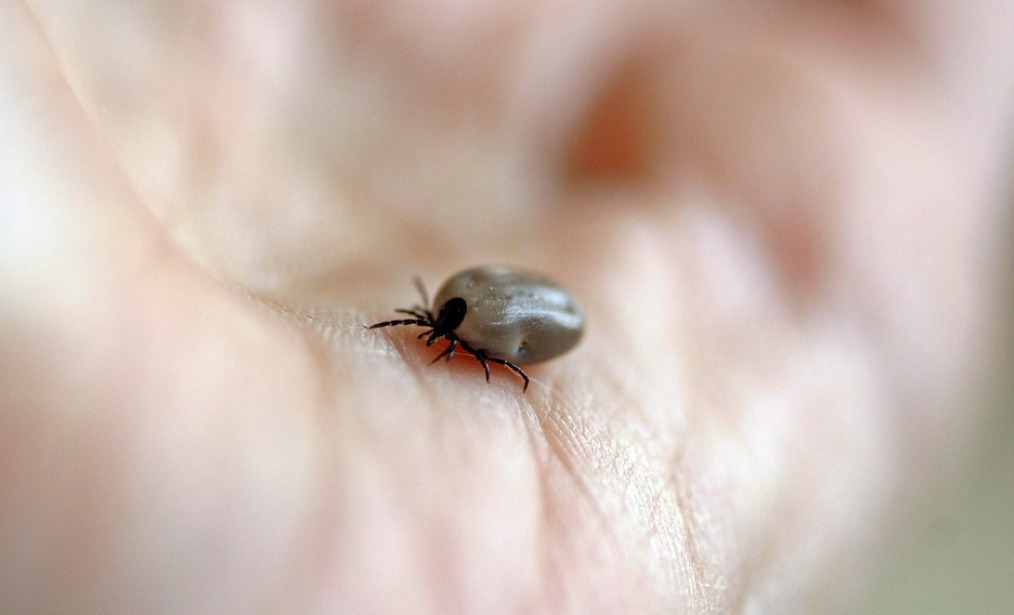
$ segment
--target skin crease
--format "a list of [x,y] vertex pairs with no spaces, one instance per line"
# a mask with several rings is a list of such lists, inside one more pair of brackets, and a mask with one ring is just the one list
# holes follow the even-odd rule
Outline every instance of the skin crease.
[[[758,4],[637,2],[265,2],[0,2],[0,611],[138,613],[572,612],[579,613],[827,612],[871,569],[871,554],[900,505],[961,452],[973,421],[966,380],[978,367],[996,298],[994,259],[1011,103],[1013,17],[1005,2],[778,2]],[[527,396],[505,369],[485,384],[473,360],[428,367],[426,351],[405,328],[366,332],[393,306],[412,302],[411,275],[432,280],[483,262],[508,262],[548,273],[580,298],[590,322],[580,347],[535,369]]]

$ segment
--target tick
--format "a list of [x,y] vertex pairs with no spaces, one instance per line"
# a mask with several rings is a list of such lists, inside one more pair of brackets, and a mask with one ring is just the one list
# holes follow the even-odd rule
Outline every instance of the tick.
[[486,381],[490,381],[490,363],[504,365],[523,379],[523,392],[527,390],[530,378],[520,366],[550,360],[572,349],[581,338],[584,327],[584,315],[576,299],[562,287],[540,275],[507,267],[484,266],[465,270],[449,278],[438,291],[431,306],[424,286],[418,277],[414,281],[423,302],[409,309],[395,309],[397,313],[406,314],[412,318],[385,321],[370,325],[369,329],[403,325],[411,325],[425,328],[416,339],[426,338],[426,346],[432,346],[437,340],[446,339],[450,343],[431,363],[445,358],[448,362],[459,348],[473,356],[484,369]]

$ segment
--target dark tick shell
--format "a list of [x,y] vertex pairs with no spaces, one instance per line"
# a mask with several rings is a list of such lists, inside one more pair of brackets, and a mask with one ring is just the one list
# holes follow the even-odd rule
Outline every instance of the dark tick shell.
[[457,297],[463,299],[467,308],[462,321],[454,330],[454,334],[475,349],[484,351],[491,356],[521,364],[531,364],[549,360],[567,352],[577,344],[583,334],[584,320],[582,310],[573,296],[557,284],[539,275],[504,267],[487,267],[469,269],[453,276],[438,290],[431,309],[436,313],[450,300]]

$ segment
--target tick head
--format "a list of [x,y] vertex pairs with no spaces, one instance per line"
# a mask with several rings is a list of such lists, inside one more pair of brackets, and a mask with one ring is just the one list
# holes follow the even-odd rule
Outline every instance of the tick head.
[[459,297],[453,297],[444,303],[439,309],[434,324],[434,329],[443,332],[452,332],[461,324],[467,311],[467,304],[465,300]]

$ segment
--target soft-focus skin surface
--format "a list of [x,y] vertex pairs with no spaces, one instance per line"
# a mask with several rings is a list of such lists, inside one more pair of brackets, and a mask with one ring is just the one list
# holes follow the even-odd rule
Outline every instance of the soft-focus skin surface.
[[[955,451],[972,417],[961,387],[989,331],[993,256],[1011,96],[1013,15],[1006,1],[685,3],[643,1],[565,2],[92,2],[0,1],[0,611],[129,613],[278,612],[818,612],[832,607],[861,571],[891,509]],[[505,371],[487,386],[472,360],[431,367],[410,330],[364,331],[363,327],[412,297],[407,281],[415,273],[431,280],[480,262],[509,262],[547,272],[582,299],[592,325],[577,351],[535,370],[527,396]]]
[[432,308],[436,315],[445,303],[455,297],[463,299],[467,307],[464,319],[453,331],[474,349],[483,350],[494,357],[527,365],[552,359],[572,349],[580,340],[584,326],[584,317],[577,300],[559,285],[539,274],[497,266],[481,266],[455,274],[444,283],[435,296]]

